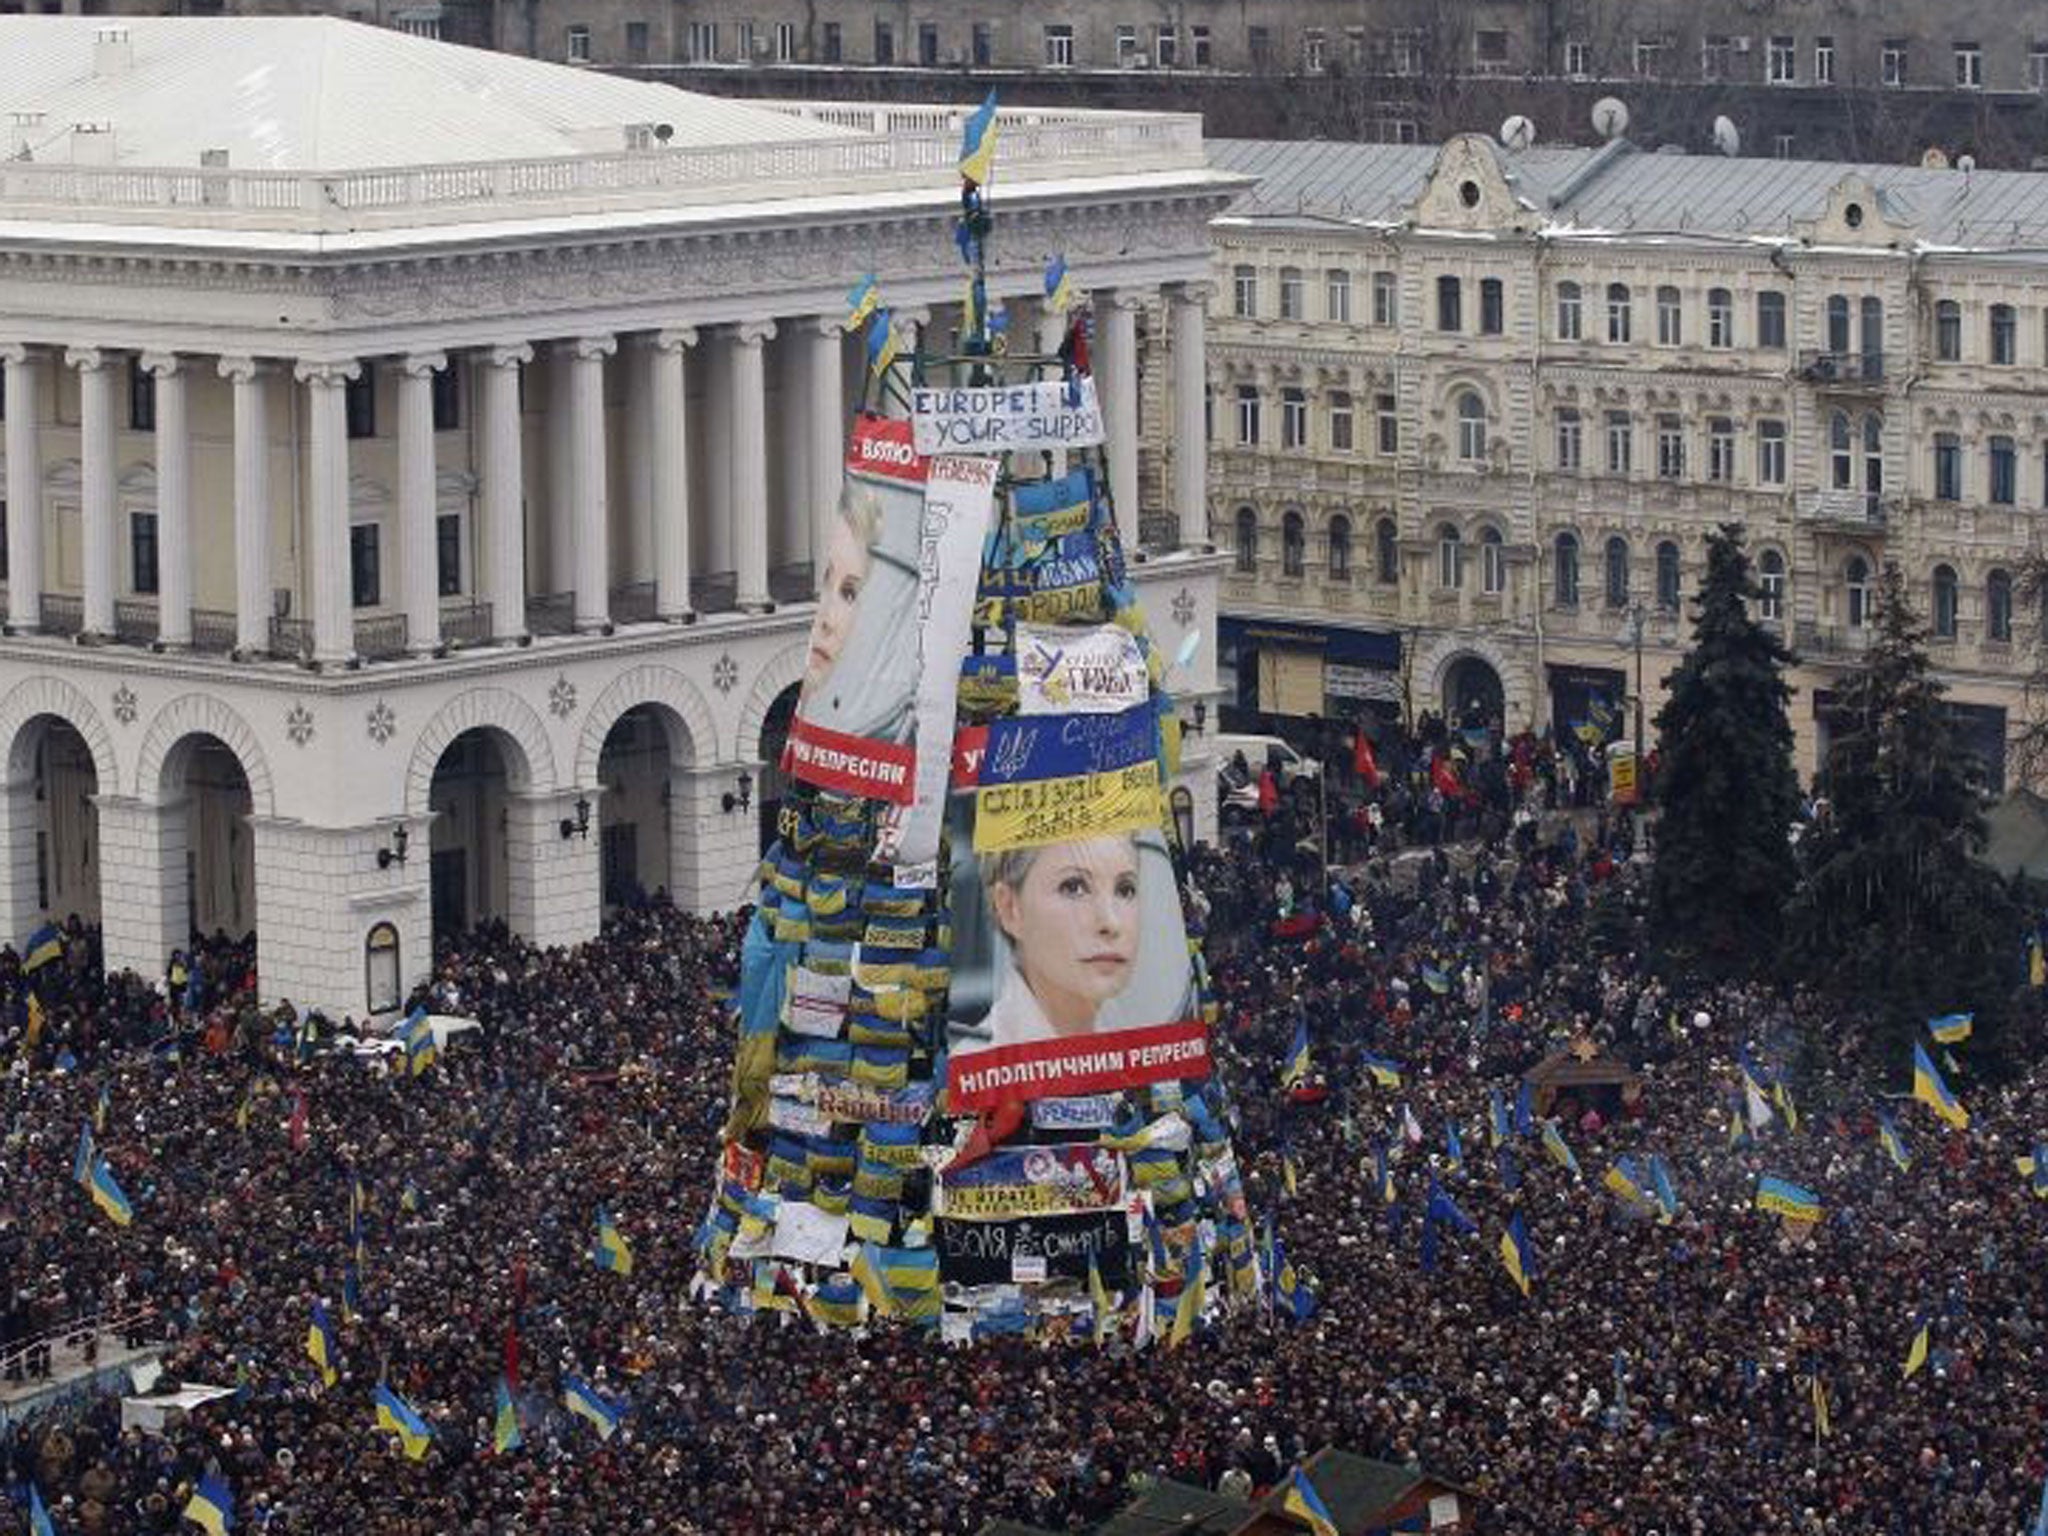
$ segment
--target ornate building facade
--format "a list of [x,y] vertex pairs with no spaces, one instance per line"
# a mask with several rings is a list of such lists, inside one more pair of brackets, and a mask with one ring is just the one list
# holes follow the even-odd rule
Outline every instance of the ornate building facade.
[[[607,906],[661,886],[698,908],[741,901],[778,799],[777,762],[810,627],[814,538],[836,503],[846,428],[867,376],[858,338],[841,334],[848,284],[871,269],[898,313],[943,345],[962,290],[951,237],[960,113],[947,109],[760,108],[326,20],[95,20],[0,17],[14,155],[0,167],[0,362],[4,362],[5,636],[0,638],[0,932],[75,913],[102,923],[109,963],[156,975],[192,930],[258,931],[263,993],[353,1014],[391,1006],[430,965],[432,936],[496,917],[543,944],[589,938]],[[1162,299],[1179,314],[1198,379],[1209,222],[1242,183],[1209,168],[1192,118],[1005,113],[990,290],[1030,336],[1047,256],[1061,251],[1098,308],[1103,405],[1124,436],[1111,470],[1137,548],[1137,309]],[[1199,552],[1202,464],[1190,461],[1172,492],[1194,517],[1167,521],[1138,578],[1165,645],[1213,623],[1219,559]],[[1191,701],[1213,686],[1213,646],[1202,646],[1183,690]]]
[[1883,561],[1898,561],[1931,625],[1936,666],[1995,784],[2019,724],[2044,622],[2020,580],[2048,512],[2048,192],[2035,175],[1639,154],[1624,140],[1603,149],[1510,151],[1471,136],[1438,148],[1214,142],[1216,163],[1259,178],[1258,188],[1217,223],[1208,397],[1212,518],[1235,561],[1223,593],[1224,648],[1239,703],[1291,715],[1424,707],[1505,726],[1568,729],[1637,695],[1638,656],[1648,714],[1684,645],[1709,528],[1742,523],[1764,590],[1759,611],[1799,654],[1794,709],[1802,774],[1816,767],[1832,683],[1870,638],[1874,581]]

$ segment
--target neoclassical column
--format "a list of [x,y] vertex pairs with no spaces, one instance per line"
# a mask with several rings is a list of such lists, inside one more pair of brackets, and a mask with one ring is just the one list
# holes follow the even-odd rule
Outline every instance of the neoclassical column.
[[657,333],[652,339],[650,363],[649,433],[650,507],[656,590],[655,611],[658,619],[676,623],[691,618],[691,513],[688,474],[686,351],[698,341],[693,328],[672,328]]
[[225,356],[218,361],[218,372],[232,384],[234,461],[233,480],[236,629],[236,654],[247,659],[268,654],[273,600],[270,547],[268,411],[265,365],[249,356]]
[[1168,291],[1171,325],[1174,430],[1172,436],[1173,493],[1181,548],[1206,550],[1211,547],[1207,505],[1206,313],[1216,288],[1212,282],[1186,282]]
[[434,373],[448,364],[447,355],[438,353],[408,355],[401,361],[398,389],[399,514],[403,593],[409,652],[424,655],[438,650],[441,642],[436,535],[436,468],[434,446],[432,383]]
[[484,600],[491,606],[491,638],[501,642],[522,640],[526,635],[526,553],[525,546],[523,440],[519,395],[520,368],[533,360],[533,348],[520,344],[488,348],[480,356],[482,439],[479,500]]
[[153,352],[142,355],[141,364],[154,379],[158,549],[159,553],[158,642],[160,647],[184,649],[192,640],[193,575],[190,462],[186,378],[176,354]]
[[39,434],[40,396],[45,375],[44,356],[39,350],[19,343],[0,346],[0,358],[5,364],[6,533],[9,562],[7,624],[14,631],[33,631],[40,625],[44,522]]
[[834,315],[806,321],[803,331],[807,345],[809,398],[806,425],[808,472],[806,483],[811,531],[812,581],[821,583],[843,476],[846,428],[843,381],[843,319]]
[[111,638],[115,629],[116,538],[115,525],[114,356],[97,347],[68,348],[64,358],[79,374],[83,577],[84,587],[82,635],[89,637]]
[[732,521],[737,583],[737,605],[745,612],[768,612],[772,607],[768,589],[768,517],[765,402],[764,343],[777,333],[774,320],[742,321],[731,329],[730,363],[731,435],[728,450],[733,469],[731,503],[727,511]]
[[1094,308],[1098,323],[1094,367],[1103,409],[1110,488],[1119,533],[1126,551],[1135,553],[1139,547],[1136,314],[1143,301],[1140,295],[1117,292],[1094,295]]
[[[931,322],[931,309],[927,306],[898,307],[893,312],[892,320],[898,335],[902,359],[908,359],[922,347],[925,333]],[[876,396],[878,411],[891,418],[905,418],[911,413],[907,396],[899,400],[879,391]],[[890,370],[907,392],[910,376],[907,367]]]
[[311,591],[312,659],[316,666],[345,665],[354,659],[353,618],[350,604],[349,463],[345,387],[361,371],[355,360],[339,362],[300,361],[293,375],[306,388],[310,428],[308,485],[310,524],[306,564]]
[[580,632],[602,631],[609,627],[608,515],[604,405],[604,359],[616,351],[616,339],[610,335],[575,339],[566,348],[570,378],[570,484],[573,509],[571,528],[575,628]]

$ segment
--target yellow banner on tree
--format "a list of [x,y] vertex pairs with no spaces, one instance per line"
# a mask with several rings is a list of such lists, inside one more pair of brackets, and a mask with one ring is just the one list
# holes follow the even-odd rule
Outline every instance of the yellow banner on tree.
[[986,787],[977,792],[973,845],[977,852],[994,852],[1033,847],[1093,836],[1159,827],[1162,821],[1159,769],[1155,758],[1112,771]]

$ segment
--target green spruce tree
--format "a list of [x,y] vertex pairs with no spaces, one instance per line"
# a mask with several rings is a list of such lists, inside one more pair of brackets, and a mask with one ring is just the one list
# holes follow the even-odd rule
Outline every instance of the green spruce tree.
[[1749,604],[1759,596],[1738,525],[1728,524],[1708,537],[1708,568],[1697,597],[1692,648],[1669,680],[1669,698],[1655,719],[1659,738],[1656,795],[1662,808],[1651,894],[1651,932],[1668,959],[1716,975],[1742,975],[1768,969],[1777,957],[1780,920],[1796,878],[1788,834],[1800,807],[1784,670],[1792,658],[1779,640],[1752,617]]
[[2020,973],[2020,916],[2003,881],[1978,858],[1985,843],[1980,766],[1957,742],[1939,683],[1930,675],[1925,632],[1911,606],[1897,565],[1886,563],[1878,587],[1875,634],[1862,663],[1836,690],[1820,786],[1828,807],[1800,848],[1803,885],[1789,914],[1787,967],[1879,1022],[1876,1043],[1893,1062],[1914,1030],[1930,1016],[1963,1009],[1977,1013],[1979,1045],[1991,1045]]

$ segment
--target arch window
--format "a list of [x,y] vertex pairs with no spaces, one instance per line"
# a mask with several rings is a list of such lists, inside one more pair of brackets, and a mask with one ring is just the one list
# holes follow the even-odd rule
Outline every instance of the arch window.
[[365,939],[365,998],[367,1011],[373,1014],[395,1011],[402,1003],[402,976],[400,940],[397,928],[391,922],[379,922],[370,928]]
[[1986,585],[1986,638],[1992,642],[2003,643],[2010,642],[2012,635],[2013,582],[2009,573],[2001,569],[1995,569],[1988,574]]
[[1962,346],[1962,329],[1960,304],[1953,300],[1941,300],[1935,306],[1935,348],[1937,361],[1960,361]]
[[1958,579],[1953,567],[1943,564],[1935,567],[1932,577],[1932,631],[1935,637],[1943,639],[1954,639],[1957,632],[1958,610]]
[[1611,283],[1606,288],[1607,338],[1610,343],[1623,344],[1630,342],[1632,333],[1632,296],[1627,284]]
[[1870,569],[1868,561],[1860,555],[1852,555],[1846,562],[1843,570],[1846,602],[1846,619],[1850,628],[1863,628],[1870,618]]
[[1458,453],[1459,460],[1469,463],[1483,462],[1487,452],[1487,422],[1484,402],[1475,390],[1460,391],[1456,401]]
[[1606,541],[1604,553],[1604,580],[1606,603],[1611,608],[1624,608],[1628,605],[1630,582],[1630,553],[1627,541],[1617,534]]
[[1682,301],[1679,289],[1674,286],[1664,285],[1657,288],[1655,297],[1657,320],[1657,338],[1659,346],[1677,346],[1683,343]]
[[1457,332],[1462,330],[1462,290],[1461,281],[1456,275],[1441,275],[1437,280],[1437,330],[1445,332]]
[[1734,308],[1731,291],[1726,288],[1716,287],[1709,290],[1707,297],[1707,345],[1720,350],[1735,346],[1734,334]]
[[1838,294],[1829,296],[1826,302],[1826,333],[1827,351],[1838,356],[1846,355],[1851,349],[1851,328],[1849,299],[1843,295]]
[[1583,334],[1583,299],[1581,286],[1576,282],[1566,281],[1559,284],[1556,291],[1556,330],[1558,339],[1568,341],[1581,341]]
[[1282,522],[1282,575],[1296,580],[1304,576],[1305,560],[1305,528],[1301,513],[1290,511],[1284,514]]
[[1768,622],[1783,622],[1786,579],[1786,563],[1783,555],[1775,550],[1765,550],[1759,557],[1759,584],[1760,588],[1759,617]]
[[1990,360],[1993,364],[2008,366],[2017,364],[2017,316],[2013,306],[2003,303],[1991,305],[1989,313]]
[[1293,267],[1282,267],[1279,276],[1280,319],[1298,321],[1304,318],[1304,285],[1301,269]]
[[1499,530],[1490,526],[1482,529],[1479,537],[1482,561],[1482,592],[1496,596],[1504,593],[1506,585],[1505,549],[1503,537]]
[[1349,518],[1339,514],[1331,519],[1328,534],[1327,573],[1329,579],[1337,581],[1349,581],[1351,577],[1352,553],[1352,530]]
[[1235,570],[1243,574],[1255,574],[1258,557],[1258,521],[1253,507],[1245,506],[1236,510],[1234,522]]
[[1567,531],[1558,533],[1554,541],[1554,565],[1553,592],[1554,602],[1560,607],[1576,607],[1579,601],[1579,541],[1573,533]]
[[1376,522],[1374,531],[1376,576],[1379,582],[1386,585],[1397,584],[1399,579],[1398,532],[1394,519],[1383,517]]
[[1659,543],[1656,549],[1656,591],[1658,607],[1668,612],[1674,612],[1680,607],[1681,591],[1681,558],[1678,544],[1668,540]]
[[1439,564],[1438,573],[1438,586],[1446,590],[1456,590],[1462,583],[1462,547],[1461,536],[1456,526],[1447,523],[1439,526],[1437,539]]

